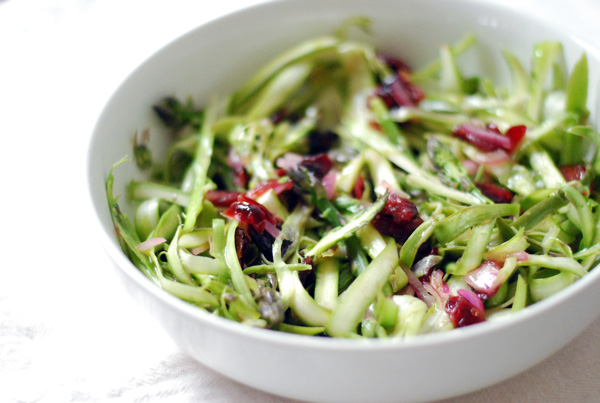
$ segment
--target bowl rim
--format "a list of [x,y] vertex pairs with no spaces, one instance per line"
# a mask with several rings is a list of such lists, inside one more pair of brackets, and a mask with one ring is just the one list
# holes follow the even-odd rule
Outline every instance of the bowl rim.
[[[519,326],[523,323],[552,310],[588,288],[597,286],[600,281],[600,264],[590,269],[587,275],[555,294],[504,318],[485,322],[444,332],[417,335],[413,337],[373,339],[319,337],[302,335],[244,325],[238,322],[218,316],[178,298],[153,284],[125,255],[113,234],[102,225],[98,201],[94,200],[95,187],[102,184],[94,183],[93,146],[99,136],[99,126],[110,105],[129,80],[161,54],[181,41],[194,36],[211,26],[220,24],[228,19],[277,4],[306,2],[306,0],[263,0],[205,22],[172,39],[149,55],[119,83],[104,104],[95,121],[88,144],[86,163],[86,177],[88,202],[94,216],[93,222],[99,235],[101,245],[114,264],[129,280],[156,299],[191,318],[204,324],[213,326],[222,331],[258,341],[307,348],[340,351],[362,351],[366,352],[411,349],[418,347],[426,348],[438,345],[444,345],[465,341]],[[515,9],[509,4],[502,2],[483,2],[475,0],[457,0],[463,3],[469,3],[479,8],[494,10],[509,10],[522,17],[537,19],[538,18]],[[600,46],[593,46],[590,41],[571,34],[563,25],[556,30],[570,37],[588,53],[595,53],[600,60]],[[540,25],[549,26],[547,22],[537,20]]]

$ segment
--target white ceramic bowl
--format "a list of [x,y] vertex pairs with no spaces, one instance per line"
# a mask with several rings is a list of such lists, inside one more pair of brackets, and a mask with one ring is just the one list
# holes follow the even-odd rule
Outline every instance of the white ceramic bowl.
[[[417,67],[437,56],[438,45],[443,42],[454,42],[469,32],[476,33],[480,44],[472,54],[473,71],[484,68],[502,78],[504,73],[498,49],[510,49],[524,61],[529,60],[533,43],[543,40],[559,40],[564,44],[568,63],[572,64],[584,49],[588,53],[592,88],[597,88],[600,60],[598,53],[581,38],[572,37],[531,16],[518,14],[507,8],[471,1],[411,0],[333,1],[303,0],[271,2],[237,12],[202,26],[177,39],[150,58],[128,77],[112,96],[98,120],[89,149],[89,182],[92,201],[99,220],[104,245],[126,287],[162,324],[181,348],[199,361],[225,375],[250,386],[282,396],[311,401],[408,401],[440,399],[479,389],[510,377],[537,363],[557,350],[582,331],[600,312],[600,270],[596,269],[567,289],[516,314],[510,320],[486,323],[445,333],[422,336],[409,340],[384,340],[362,341],[306,337],[247,327],[209,314],[170,295],[153,285],[132,265],[121,251],[115,238],[105,196],[104,181],[112,165],[130,152],[133,132],[148,127],[152,130],[152,149],[157,156],[167,139],[161,141],[161,130],[150,106],[165,95],[192,96],[201,103],[214,93],[227,93],[239,86],[267,59],[301,40],[332,31],[349,16],[363,15],[372,18],[374,39],[380,49],[401,57]],[[132,178],[144,178],[132,163],[119,167],[115,191],[124,196],[126,183]],[[595,91],[591,91],[590,110],[597,116],[598,106]]]

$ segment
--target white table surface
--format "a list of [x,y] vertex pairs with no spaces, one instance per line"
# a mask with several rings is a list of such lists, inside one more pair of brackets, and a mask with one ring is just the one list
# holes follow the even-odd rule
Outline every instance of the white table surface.
[[[134,67],[162,45],[196,25],[243,6],[258,2],[225,0],[212,1],[72,0],[0,0],[0,166],[1,170],[0,227],[3,250],[0,267],[0,402],[135,402],[139,401],[216,402],[283,402],[287,400],[265,394],[229,380],[182,353],[149,314],[126,294],[93,233],[85,179],[86,149],[94,122],[108,96]],[[565,348],[529,370],[501,384],[446,402],[600,402],[600,319],[596,321]],[[600,4],[594,0],[560,1],[530,0],[507,0],[503,4],[536,13],[576,33],[594,32],[600,43]]]

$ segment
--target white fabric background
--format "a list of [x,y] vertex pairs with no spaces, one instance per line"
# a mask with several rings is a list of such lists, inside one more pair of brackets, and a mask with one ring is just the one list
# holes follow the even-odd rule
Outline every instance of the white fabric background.
[[[100,109],[112,91],[136,65],[162,45],[200,23],[255,1],[35,0],[0,0],[0,130],[1,204],[0,227],[3,251],[0,264],[0,402],[155,402],[286,402],[231,381],[183,354],[148,313],[125,293],[90,228],[91,212],[86,200],[85,157],[91,129]],[[568,346],[533,368],[505,382],[447,402],[600,402],[600,319],[596,321]],[[578,0],[573,2],[512,0],[503,3],[563,23],[576,33],[587,31],[600,34],[596,24],[600,17],[600,6],[593,0]]]

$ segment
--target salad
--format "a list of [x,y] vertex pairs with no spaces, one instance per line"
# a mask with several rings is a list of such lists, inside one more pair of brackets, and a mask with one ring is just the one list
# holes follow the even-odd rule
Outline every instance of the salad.
[[600,157],[594,152],[600,136],[587,122],[588,67],[585,53],[568,72],[560,42],[543,42],[535,45],[529,70],[508,50],[502,53],[512,81],[507,86],[496,85],[484,73],[468,78],[460,68],[460,56],[477,42],[471,34],[456,44],[440,46],[438,59],[418,71],[411,70],[406,63],[363,42],[350,39],[346,27],[333,34],[306,41],[271,60],[234,94],[218,97],[200,108],[191,101],[167,97],[152,108],[172,133],[172,144],[164,161],[154,161],[148,145],[149,131],[136,134],[134,153],[137,166],[150,172],[152,180],[130,182],[127,197],[136,209],[132,220],[120,209],[112,189],[117,162],[105,181],[108,201],[121,247],[142,273],[166,291],[213,314],[252,326],[307,335],[363,338],[406,337],[464,327],[511,314],[552,295],[586,275],[600,258],[600,210],[594,184],[600,166]]

